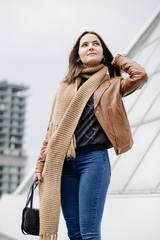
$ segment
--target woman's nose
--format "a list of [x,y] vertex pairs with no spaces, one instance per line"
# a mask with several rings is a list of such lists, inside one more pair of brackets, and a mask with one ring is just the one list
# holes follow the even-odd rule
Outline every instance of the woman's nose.
[[94,49],[92,45],[90,45],[89,48],[89,50],[93,50]]

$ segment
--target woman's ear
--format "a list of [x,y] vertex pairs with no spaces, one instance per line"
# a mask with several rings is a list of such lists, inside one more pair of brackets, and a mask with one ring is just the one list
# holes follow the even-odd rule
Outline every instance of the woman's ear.
[[76,63],[81,64],[83,64],[81,60],[80,59],[79,57],[76,62]]
[[106,60],[104,56],[103,57],[101,61],[101,63],[104,63]]

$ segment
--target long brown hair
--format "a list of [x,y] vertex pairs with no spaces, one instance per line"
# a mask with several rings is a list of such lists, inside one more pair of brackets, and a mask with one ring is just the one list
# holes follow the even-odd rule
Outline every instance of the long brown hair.
[[84,68],[81,62],[79,60],[78,62],[79,56],[78,54],[80,41],[83,36],[87,34],[93,34],[97,36],[101,43],[103,50],[104,59],[103,60],[103,64],[107,66],[109,71],[110,77],[121,76],[120,69],[112,65],[111,63],[113,59],[113,56],[103,40],[100,35],[95,32],[91,31],[84,31],[79,37],[74,45],[69,57],[69,63],[68,72],[64,80],[66,82],[70,84],[70,83],[74,82],[76,78],[81,72]]

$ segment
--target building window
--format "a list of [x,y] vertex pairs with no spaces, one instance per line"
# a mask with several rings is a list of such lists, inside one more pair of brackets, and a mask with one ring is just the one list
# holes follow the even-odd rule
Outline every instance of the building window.
[[0,110],[4,110],[6,108],[5,104],[0,104]]

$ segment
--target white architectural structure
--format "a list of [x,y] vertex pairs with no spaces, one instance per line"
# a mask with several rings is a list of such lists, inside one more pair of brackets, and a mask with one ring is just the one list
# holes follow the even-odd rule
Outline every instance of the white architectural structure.
[[134,141],[134,145],[131,151],[116,158],[112,164],[112,182],[110,188],[110,193],[115,194],[120,193],[127,194],[140,193],[153,194],[151,193],[159,194],[160,192],[160,152],[160,79],[160,14],[159,9],[154,17],[147,25],[143,32],[137,38],[130,49],[126,51],[127,55],[142,65],[146,70],[149,77],[148,82],[141,90],[136,92],[128,97],[124,98],[124,102],[127,110],[133,134]]
[[[159,159],[160,153],[160,10],[158,10],[136,39],[125,53],[130,57],[140,63],[146,69],[149,76],[148,82],[143,89],[124,99],[125,104],[127,108],[133,134],[135,144],[131,150],[121,156],[116,157],[112,150],[109,152],[111,160],[112,172],[111,184],[109,188],[108,199],[107,198],[104,214],[102,228],[103,239],[116,240],[122,239],[125,240],[152,240],[160,240],[160,230],[159,226],[160,218],[160,163]],[[33,173],[32,171],[17,189],[14,195],[4,195],[0,202],[0,210],[1,214],[0,223],[0,231],[11,236],[19,240],[24,240],[28,237],[21,235],[20,230],[21,213],[25,202],[27,192],[32,181]],[[67,237],[65,223],[61,216],[59,230],[59,239],[64,240],[68,239]],[[5,211],[4,206],[8,206],[8,211],[10,211],[11,215],[9,220],[5,220]],[[35,199],[35,206],[38,205],[38,196]],[[30,236],[28,239],[38,239],[38,238]]]

